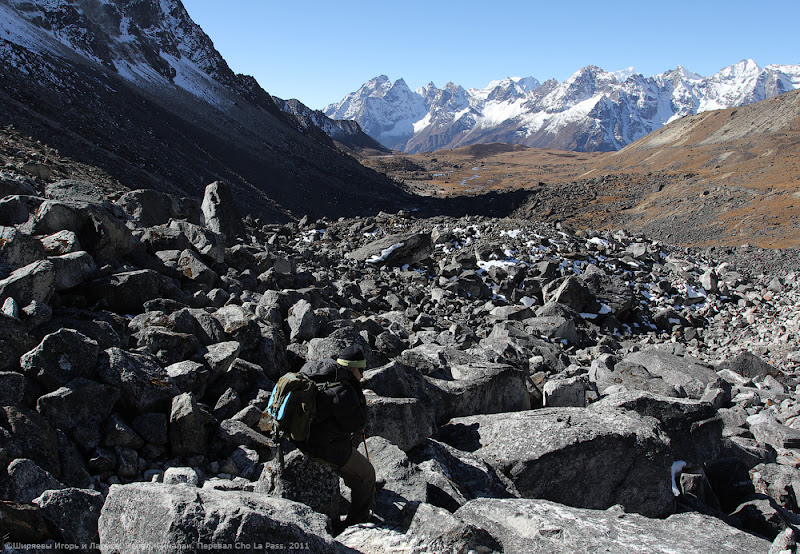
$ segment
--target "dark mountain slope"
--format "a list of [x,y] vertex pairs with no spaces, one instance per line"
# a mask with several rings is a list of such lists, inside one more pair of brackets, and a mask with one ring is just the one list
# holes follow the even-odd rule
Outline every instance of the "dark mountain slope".
[[[203,33],[188,41],[188,30],[202,33],[192,22],[179,19],[186,14],[176,1],[172,13],[162,13],[157,2],[123,3],[116,7],[139,26],[138,36],[122,57],[111,33],[118,19],[88,11],[102,7],[99,3],[87,0],[76,6],[66,5],[33,19],[43,30],[35,47],[0,39],[0,125],[14,125],[20,132],[55,148],[76,161],[100,167],[126,188],[148,187],[198,198],[208,183],[219,178],[230,182],[240,206],[248,212],[280,221],[305,214],[334,216],[360,214],[367,208],[395,210],[407,206],[407,197],[389,178],[361,166],[355,159],[341,152],[330,138],[315,131],[305,131],[296,119],[282,111],[252,78],[233,74]],[[199,93],[187,86],[177,86],[180,76],[165,60],[175,60],[201,68],[208,78],[207,89]],[[50,38],[55,28],[64,36],[90,37],[75,51]],[[158,76],[138,80],[125,77],[119,68],[145,69]],[[171,27],[159,21],[177,17],[181,24]],[[179,47],[195,46],[193,54],[181,53]],[[26,32],[31,36],[39,29],[31,24]],[[142,30],[158,28],[161,34]],[[12,14],[6,7],[0,16]]]

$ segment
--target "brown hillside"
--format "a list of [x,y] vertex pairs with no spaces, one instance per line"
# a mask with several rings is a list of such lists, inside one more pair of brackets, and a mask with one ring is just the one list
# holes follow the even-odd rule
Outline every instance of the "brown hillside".
[[435,196],[472,195],[490,190],[528,189],[536,193],[520,213],[532,218],[568,220],[575,225],[597,227],[625,227],[646,232],[654,237],[695,245],[731,245],[749,243],[764,247],[800,247],[800,91],[794,91],[748,106],[699,114],[682,118],[615,153],[583,153],[491,145],[407,156],[402,155],[367,159],[364,164],[392,175],[420,193]]

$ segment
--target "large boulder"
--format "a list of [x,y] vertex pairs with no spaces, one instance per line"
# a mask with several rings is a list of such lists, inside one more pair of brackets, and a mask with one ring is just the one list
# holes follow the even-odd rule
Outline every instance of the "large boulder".
[[147,269],[125,271],[97,279],[85,284],[81,289],[90,301],[98,303],[117,313],[124,314],[137,314],[143,311],[145,302],[162,297],[175,290],[174,285],[165,277],[153,270]]
[[0,226],[0,260],[4,260],[8,265],[17,268],[22,267],[43,259],[46,257],[45,250],[41,242],[34,237],[20,232],[13,227]]
[[78,377],[56,390],[40,397],[37,401],[37,411],[55,427],[63,431],[79,445],[86,450],[90,450],[98,445],[101,439],[100,425],[110,414],[120,396],[119,388]]
[[74,488],[66,488],[58,490],[46,490],[38,497],[33,500],[33,504],[39,506],[43,515],[47,521],[60,530],[63,542],[72,545],[80,545],[99,544],[99,539],[97,526],[104,500],[103,496],[99,491]]
[[102,206],[88,203],[68,203],[55,200],[44,200],[22,229],[37,235],[46,235],[65,230],[75,232],[82,246],[95,258],[101,261],[110,261],[122,258],[136,249],[140,245],[123,223]]
[[86,281],[96,271],[97,267],[94,258],[88,253],[84,251],[78,251],[63,254],[63,255],[50,257],[49,259],[54,265],[56,273],[54,284],[54,290],[59,291],[70,289],[79,285]]
[[237,237],[245,238],[246,234],[241,214],[237,207],[229,185],[222,181],[216,181],[206,186],[204,196],[201,207],[206,227],[212,231],[225,236],[228,244],[233,245]]
[[427,442],[407,453],[409,457],[421,471],[427,486],[427,502],[446,509],[452,512],[474,498],[505,498],[514,496],[512,484],[494,468],[476,456],[456,449],[444,443],[429,438]]
[[650,519],[638,514],[625,513],[617,507],[601,510],[571,508],[545,500],[517,499],[475,499],[456,511],[454,516],[489,533],[501,543],[504,552],[562,553],[567,552],[609,552],[613,553],[642,552],[665,554],[707,552],[735,554],[746,552],[768,552],[771,542],[730,526],[718,519],[697,513],[674,514],[666,519]]
[[281,469],[276,460],[266,466],[255,488],[255,492],[262,492],[278,497],[302,503],[311,507],[317,512],[327,515],[333,519],[338,518],[340,507],[340,484],[338,474],[333,466],[310,458],[298,450],[294,450],[285,457],[284,465]]
[[[640,366],[645,369],[648,377],[662,380],[664,385],[674,390],[673,396],[683,396],[699,400],[703,395],[708,385],[717,381],[719,377],[711,366],[689,356],[678,356],[665,349],[652,348],[629,354],[616,364],[614,372],[619,372],[621,366]],[[623,384],[632,389],[641,388],[635,384],[630,384],[623,379]],[[651,392],[664,394],[664,390],[654,390],[647,388]]]
[[511,479],[521,495],[528,498],[541,498],[576,507],[604,509],[616,504],[622,504],[626,510],[654,517],[664,516],[672,511],[674,503],[671,490],[670,470],[673,459],[668,439],[655,419],[624,410],[593,410],[566,407],[522,412],[472,416],[454,419],[441,429],[442,440],[460,450],[469,451]]
[[430,234],[418,233],[406,233],[404,234],[389,235],[374,241],[354,251],[350,252],[347,256],[356,260],[378,265],[397,266],[416,263],[429,257],[434,252]]
[[193,455],[205,453],[210,434],[216,427],[216,419],[197,403],[192,393],[187,392],[176,396],[172,399],[168,430],[170,448],[173,454],[180,455]]
[[59,331],[46,335],[40,344],[20,358],[20,365],[25,375],[35,380],[48,391],[52,391],[64,385],[73,379],[79,377],[91,379],[97,375],[97,362],[99,351],[98,343],[83,334],[71,329],[60,329]]
[[112,485],[110,489],[99,520],[100,551],[104,553],[118,552],[122,554],[139,552],[142,544],[158,545],[169,552],[191,549],[258,551],[272,550],[272,545],[300,545],[312,552],[338,552],[341,548],[327,532],[328,518],[304,504],[253,492],[215,490],[210,488],[199,489],[188,485],[172,485],[157,483],[134,483],[127,485]]
[[140,228],[166,224],[173,218],[180,219],[188,219],[195,223],[199,223],[201,211],[197,201],[184,198],[177,198],[171,195],[151,189],[138,189],[123,194],[116,202],[129,219],[129,224]]
[[454,417],[478,414],[487,414],[525,410],[530,409],[530,399],[526,385],[527,376],[525,372],[511,365],[477,361],[472,363],[450,366],[449,371],[453,378],[449,380],[426,377],[432,396],[437,397],[442,401],[435,406],[437,421],[444,422]]
[[382,437],[370,437],[359,448],[362,454],[367,455],[375,469],[377,482],[382,484],[376,495],[376,504],[373,511],[383,521],[389,524],[407,527],[411,520],[418,505],[426,501],[428,488],[422,472],[415,466],[404,452]]
[[796,468],[775,464],[760,464],[749,471],[756,492],[770,496],[784,508],[796,513],[800,510],[798,503],[800,496],[800,476]]
[[0,301],[11,297],[21,306],[25,306],[32,302],[47,303],[55,290],[55,283],[56,273],[54,264],[48,260],[40,260],[27,265],[12,272],[7,278],[0,280]]
[[365,394],[369,413],[369,418],[365,431],[365,436],[379,436],[384,438],[406,451],[422,443],[435,432],[435,423],[432,409],[417,398],[389,398],[376,395],[367,390]]
[[168,374],[160,365],[147,356],[112,347],[106,350],[100,364],[99,375],[104,382],[120,389],[122,403],[137,412],[160,411],[165,411],[170,404],[172,398],[179,393]]
[[[5,406],[0,408],[0,420],[5,421],[5,426],[10,432],[11,441],[2,448],[4,455],[30,459],[46,470],[58,477],[60,473],[58,437],[54,428],[46,419],[36,412],[24,407]],[[3,461],[4,456],[0,456],[0,461]]]
[[613,408],[620,408],[633,411],[641,415],[654,417],[661,423],[661,427],[669,437],[674,459],[698,465],[716,460],[723,449],[722,431],[723,423],[711,404],[697,400],[669,397],[641,391],[630,391],[612,394],[592,405],[592,409]]
[[9,487],[9,499],[15,502],[30,502],[48,490],[54,490],[66,488],[55,477],[32,460],[22,458],[13,460],[7,467]]
[[746,378],[751,379],[770,375],[775,377],[780,375],[781,373],[778,369],[768,363],[758,356],[748,351],[743,351],[738,354],[732,359],[723,361],[719,364],[718,369],[728,369]]

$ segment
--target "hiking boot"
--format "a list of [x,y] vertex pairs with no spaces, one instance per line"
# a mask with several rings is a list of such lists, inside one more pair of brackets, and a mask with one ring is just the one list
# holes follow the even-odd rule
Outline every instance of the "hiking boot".
[[369,511],[365,514],[356,515],[350,514],[349,513],[344,522],[345,527],[347,527],[358,524],[370,522],[371,520],[371,515]]

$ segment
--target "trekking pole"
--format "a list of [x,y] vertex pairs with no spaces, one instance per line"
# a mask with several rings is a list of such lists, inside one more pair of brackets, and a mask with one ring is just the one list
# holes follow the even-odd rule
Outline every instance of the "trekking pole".
[[365,432],[362,428],[362,436],[365,448],[366,456],[369,462],[370,461],[371,462],[365,436]]

